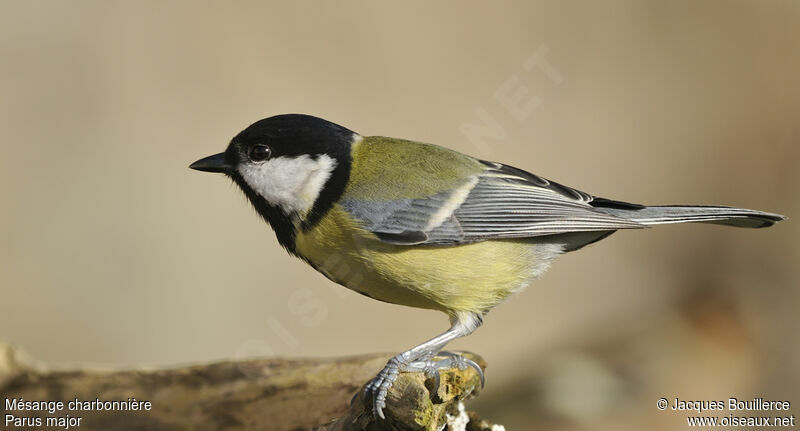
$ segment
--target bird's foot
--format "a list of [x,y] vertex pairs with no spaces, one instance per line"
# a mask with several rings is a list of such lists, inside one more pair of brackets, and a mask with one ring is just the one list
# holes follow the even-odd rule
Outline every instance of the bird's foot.
[[384,419],[383,409],[386,405],[386,397],[389,389],[397,378],[401,369],[404,369],[408,364],[401,354],[390,359],[385,366],[365,387],[365,394],[372,397],[373,404],[372,411],[374,416]]
[[366,395],[372,397],[373,405],[372,410],[374,415],[381,419],[385,419],[383,410],[386,406],[386,399],[388,391],[401,372],[424,372],[426,377],[434,379],[432,394],[437,392],[440,384],[440,371],[455,368],[463,370],[470,366],[477,372],[480,378],[482,388],[485,382],[484,374],[480,366],[471,359],[449,352],[440,352],[439,355],[445,358],[437,360],[432,358],[422,359],[414,361],[406,361],[401,354],[390,359],[385,367],[369,382],[365,388]]

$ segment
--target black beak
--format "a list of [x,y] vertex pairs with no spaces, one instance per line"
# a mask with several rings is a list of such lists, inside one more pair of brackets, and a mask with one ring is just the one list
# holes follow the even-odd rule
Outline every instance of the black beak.
[[232,171],[232,166],[228,164],[225,158],[225,153],[219,153],[196,161],[189,166],[192,169],[200,171],[209,172],[226,173]]

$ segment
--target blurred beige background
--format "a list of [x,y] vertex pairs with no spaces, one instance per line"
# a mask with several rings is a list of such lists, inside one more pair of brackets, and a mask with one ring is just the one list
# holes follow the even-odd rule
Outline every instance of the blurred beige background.
[[[796,218],[800,208],[800,3],[791,1],[418,2],[389,5],[372,2],[228,2],[8,1],[0,2],[0,194],[0,294],[0,337],[47,363],[67,367],[100,364],[108,366],[169,365],[262,355],[331,356],[407,349],[448,327],[444,315],[376,302],[333,284],[281,250],[272,233],[227,179],[188,170],[189,162],[223,149],[233,134],[260,118],[286,112],[312,113],[367,135],[387,135],[435,143],[488,159],[506,162],[597,195],[636,202],[729,204],[777,212]],[[515,429],[685,429],[684,415],[655,410],[658,397],[696,399],[763,398],[800,402],[800,319],[798,224],[791,220],[769,230],[743,230],[704,225],[667,226],[644,232],[624,232],[559,260],[540,282],[487,316],[483,329],[450,347],[478,352],[489,361],[487,391],[473,405],[486,417]],[[493,136],[481,138],[468,129],[489,122]],[[519,97],[520,109],[510,109],[505,97]]]

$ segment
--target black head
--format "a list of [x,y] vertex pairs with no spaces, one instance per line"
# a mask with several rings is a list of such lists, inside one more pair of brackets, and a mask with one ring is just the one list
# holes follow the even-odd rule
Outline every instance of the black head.
[[225,173],[240,186],[256,209],[272,226],[283,246],[293,252],[295,232],[299,229],[307,229],[316,224],[342,194],[349,178],[351,162],[351,144],[359,135],[343,127],[316,117],[300,114],[285,114],[264,119],[252,124],[233,138],[225,152],[201,159],[189,166],[194,170]]

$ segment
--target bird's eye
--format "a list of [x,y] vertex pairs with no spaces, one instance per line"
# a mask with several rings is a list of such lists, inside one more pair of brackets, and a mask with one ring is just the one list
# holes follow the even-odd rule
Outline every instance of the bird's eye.
[[271,150],[268,146],[259,144],[253,146],[249,149],[248,154],[250,160],[255,161],[263,161],[268,159],[271,155]]

